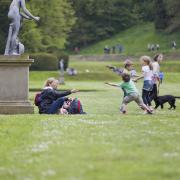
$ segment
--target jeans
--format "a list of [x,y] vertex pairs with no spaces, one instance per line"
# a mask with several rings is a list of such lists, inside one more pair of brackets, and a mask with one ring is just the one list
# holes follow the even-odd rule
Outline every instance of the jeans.
[[147,105],[151,106],[151,102],[150,95],[151,91],[148,91],[143,89],[142,94],[142,98],[145,105]]
[[57,100],[53,102],[49,109],[47,114],[56,114],[58,111],[63,105],[65,100],[63,99],[65,98],[58,98]]
[[153,82],[150,80],[145,80],[143,86],[143,90],[150,91],[152,91],[153,87]]

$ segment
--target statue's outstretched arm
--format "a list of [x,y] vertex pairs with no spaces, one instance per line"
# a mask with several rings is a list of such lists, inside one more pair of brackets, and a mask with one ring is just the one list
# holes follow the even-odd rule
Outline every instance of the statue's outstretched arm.
[[21,16],[26,19],[31,20],[33,18],[31,18],[24,13],[22,12],[20,12]]
[[26,9],[25,0],[21,0],[21,7],[23,11],[28,17],[37,21],[39,21],[40,18],[38,17],[33,16],[30,12]]

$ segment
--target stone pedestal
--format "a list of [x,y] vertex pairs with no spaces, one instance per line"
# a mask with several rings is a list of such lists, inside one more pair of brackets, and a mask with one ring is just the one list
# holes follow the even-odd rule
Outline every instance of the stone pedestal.
[[28,99],[29,89],[29,66],[34,62],[26,56],[0,56],[0,114],[30,114],[34,113],[34,108],[31,104]]

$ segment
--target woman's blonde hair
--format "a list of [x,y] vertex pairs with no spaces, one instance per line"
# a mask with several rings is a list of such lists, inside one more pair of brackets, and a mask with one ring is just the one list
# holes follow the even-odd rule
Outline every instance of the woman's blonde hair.
[[151,58],[148,56],[141,56],[140,61],[143,62],[141,61],[145,62],[149,67],[151,71],[153,69],[152,62]]
[[47,87],[51,85],[49,84],[51,84],[55,81],[57,80],[53,77],[49,78],[45,81],[44,87]]

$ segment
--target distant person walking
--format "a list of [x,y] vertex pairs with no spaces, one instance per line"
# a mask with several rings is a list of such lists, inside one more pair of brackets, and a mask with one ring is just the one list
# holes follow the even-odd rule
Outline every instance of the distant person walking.
[[175,41],[172,41],[172,49],[176,49],[177,45]]
[[156,44],[156,50],[159,51],[160,49],[160,45],[158,44]]
[[113,46],[112,49],[112,53],[115,54],[116,52],[116,46]]
[[151,51],[151,44],[148,43],[147,48],[148,51]]
[[155,49],[155,45],[153,44],[151,44],[151,51],[154,51]]

